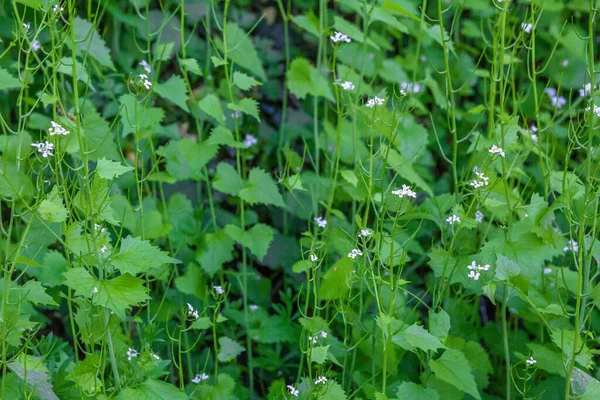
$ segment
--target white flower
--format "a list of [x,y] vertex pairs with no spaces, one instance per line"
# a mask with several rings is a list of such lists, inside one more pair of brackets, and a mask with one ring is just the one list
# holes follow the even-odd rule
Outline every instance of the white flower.
[[521,25],[522,30],[526,33],[528,34],[531,33],[533,26],[531,23],[528,23],[522,22]]
[[564,67],[567,67],[569,65],[569,61],[568,59],[564,59],[561,64],[563,68]]
[[557,92],[555,88],[546,88],[545,93],[549,96],[552,105],[560,109],[561,108],[566,104],[566,100],[565,98],[561,96],[557,96]]
[[139,356],[139,354],[135,349],[131,348],[129,348],[127,352],[127,356],[129,361],[133,360],[131,359],[134,358],[135,358]]
[[214,289],[216,293],[220,295],[225,293],[224,289],[220,286],[213,286],[213,290]]
[[317,262],[318,260],[318,259],[317,255],[313,254],[311,254],[310,257],[311,262]]
[[453,214],[454,215],[452,215],[446,219],[446,223],[447,222],[451,225],[453,225],[455,223],[460,223],[461,221],[459,217]]
[[578,242],[574,240],[568,240],[567,245],[563,249],[564,252],[572,251],[576,253],[579,251],[578,244]]
[[351,39],[346,35],[338,31],[335,31],[333,36],[332,34],[330,37],[330,38],[332,42],[337,43],[342,41],[348,43],[352,42],[351,41]]
[[385,103],[385,99],[381,98],[380,98],[376,96],[376,97],[373,98],[368,100],[366,104],[367,109],[368,108],[372,108],[375,106],[381,106]]
[[35,142],[31,144],[31,146],[36,147],[38,152],[42,154],[42,157],[46,158],[50,156],[54,156],[52,152],[54,148],[54,144],[53,144],[46,141],[44,142]]
[[150,74],[152,72],[151,68],[149,64],[146,60],[141,60],[143,61],[140,61],[139,65],[145,70],[147,74]]
[[354,259],[358,256],[362,256],[364,254],[358,249],[353,249],[349,254],[348,252],[348,257],[352,259]]
[[475,271],[469,271],[468,276],[468,278],[470,278],[474,280],[479,280],[480,276],[480,273]]
[[498,154],[502,157],[505,157],[505,153],[503,149],[493,144],[489,150],[489,153],[494,154]]
[[406,196],[416,198],[416,192],[412,191],[410,187],[406,185],[403,184],[401,189],[397,189],[392,191],[392,195],[396,195],[400,198],[402,198]]
[[195,310],[193,306],[189,303],[187,303],[188,311],[188,316],[193,317],[191,318],[197,319],[199,318],[199,314],[197,310]]
[[372,235],[372,231],[369,229],[361,229],[358,236],[361,237],[368,237]]
[[315,384],[317,385],[321,384],[325,384],[328,380],[325,376],[323,376],[319,377],[319,378],[315,380]]
[[64,8],[59,4],[55,4],[53,7],[52,11],[55,13],[60,13],[64,11]]
[[152,88],[152,84],[148,79],[147,75],[143,74],[139,74],[138,77],[138,78],[144,87],[148,90],[149,90]]
[[68,131],[62,126],[54,121],[51,121],[51,126],[48,130],[49,135],[51,136],[60,135],[65,136],[69,134],[69,131]]
[[[596,105],[593,106],[593,111],[596,115],[600,117],[600,107]],[[586,107],[585,111],[588,112],[590,111],[590,106]]]
[[243,143],[246,148],[249,148],[254,145],[258,143],[258,140],[254,136],[250,134],[246,134]]
[[93,287],[92,293],[95,294],[99,292],[97,291],[99,291],[97,287]]
[[160,356],[156,355],[158,354],[152,353],[151,354],[151,358],[153,358],[155,360],[160,360]]
[[349,81],[346,81],[342,82],[338,81],[334,84],[340,85],[344,91],[351,91],[355,89],[355,86],[353,82]]
[[106,245],[104,245],[100,250],[101,253],[105,253],[108,249]]
[[209,375],[205,373],[201,373],[203,374],[196,374],[192,380],[192,383],[197,384],[201,382],[205,381],[209,379]]
[[489,178],[481,172],[478,171],[478,170],[474,172],[478,179],[474,179],[470,184],[472,186],[476,189],[487,186],[489,183]]
[[481,223],[482,222],[484,218],[484,214],[480,211],[478,210],[475,215],[475,220],[479,223]]
[[327,338],[328,335],[326,331],[321,331],[320,336],[323,338]]
[[326,228],[328,223],[327,220],[321,217],[315,217],[314,220],[318,226],[322,228]]
[[31,49],[36,52],[41,49],[41,46],[38,40],[36,39],[31,42]]
[[400,85],[401,93],[401,94],[406,95],[406,93],[410,93],[415,94],[420,92],[421,91],[421,87],[419,83],[402,82]]
[[289,391],[290,394],[295,397],[298,397],[300,392],[298,391],[300,390],[296,389],[293,385],[287,385],[287,387]]
[[543,271],[544,275],[547,275],[552,274],[552,268],[548,267],[545,267]]
[[529,359],[526,360],[526,362],[529,366],[534,365],[537,363],[537,360],[536,360],[532,357],[530,355]]
[[583,88],[579,89],[579,94],[581,97],[588,96],[592,94],[592,92],[596,90],[596,86],[592,87],[591,83],[586,83]]
[[470,270],[467,277],[478,281],[481,275],[480,271],[487,271],[491,268],[489,264],[483,265],[478,265],[475,261],[471,261],[473,262],[468,266],[469,271]]
[[251,304],[253,305],[249,305],[249,309],[252,311],[257,311],[259,308],[259,306],[255,304]]
[[30,23],[23,23],[22,25],[24,30],[27,31],[30,29]]

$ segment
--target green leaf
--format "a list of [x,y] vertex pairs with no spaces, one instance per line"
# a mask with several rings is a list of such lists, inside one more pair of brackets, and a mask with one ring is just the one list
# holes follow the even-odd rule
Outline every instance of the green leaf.
[[46,400],[60,400],[58,396],[54,392],[51,378],[50,378],[48,369],[44,364],[41,358],[24,354],[21,354],[16,360],[9,363],[7,365],[11,371],[28,385],[31,390],[35,391],[36,397]]
[[435,390],[426,388],[422,386],[412,382],[404,382],[396,389],[396,398],[400,400],[439,400],[439,395]]
[[333,102],[334,100],[333,92],[331,90],[329,81],[317,71],[317,69],[311,66],[308,60],[301,58],[296,58],[291,64],[286,76],[287,85],[291,93],[300,99],[304,98],[308,95],[325,97]]
[[157,94],[173,103],[188,113],[190,111],[187,105],[188,96],[187,91],[187,87],[184,80],[179,76],[173,75],[165,82],[154,86],[154,90]]
[[235,168],[231,164],[224,162],[218,164],[215,177],[213,181],[213,187],[220,192],[228,194],[233,196],[237,196],[240,191],[244,188],[244,183],[242,179],[238,174]]
[[81,296],[88,298],[92,296],[94,287],[98,288],[97,287],[97,279],[90,274],[84,267],[77,267],[69,269],[63,273],[64,279],[64,284],[68,287],[75,291],[76,295]]
[[[44,4],[43,0],[16,0],[16,2],[23,4],[26,6],[39,10],[42,9],[42,8]],[[1,83],[1,78],[0,81]]]
[[103,386],[102,381],[98,378],[98,373],[100,369],[101,361],[100,356],[96,354],[88,355],[83,361],[78,362],[73,369],[69,376],[76,384],[81,391],[88,393],[96,393],[101,390]]
[[438,312],[433,312],[431,309],[429,312],[429,332],[433,335],[438,338],[443,342],[447,337],[451,327],[450,317],[447,312],[442,309]]
[[164,61],[168,61],[171,57],[172,51],[173,53],[174,44],[173,42],[169,42],[167,43],[156,43],[155,47],[154,48],[154,55],[157,60]]
[[200,253],[196,260],[204,271],[212,277],[217,272],[222,269],[223,264],[234,259],[233,252],[234,241],[223,230],[213,233],[208,233],[203,236],[204,244]]
[[202,99],[198,103],[199,108],[204,112],[215,119],[217,123],[222,124],[225,119],[221,105],[220,101],[219,101],[218,97],[213,94],[208,94]]
[[562,355],[558,352],[551,349],[543,345],[534,343],[528,343],[527,347],[531,350],[533,358],[537,361],[538,368],[542,369],[552,374],[557,374],[564,378],[566,374],[563,362]]
[[259,112],[258,107],[258,103],[256,100],[248,98],[244,98],[236,104],[228,103],[228,108],[234,111],[240,111],[255,118],[256,120],[260,122]]
[[496,267],[495,278],[501,281],[510,280],[510,278],[520,275],[521,269],[517,263],[507,257],[503,256],[502,254],[498,254],[497,257]]
[[186,180],[190,179],[199,180],[203,177],[203,168],[217,153],[219,146],[215,144],[197,143],[188,138],[184,138],[178,141],[171,141],[163,150],[163,155],[167,162],[166,170],[170,175],[178,180]]
[[399,174],[403,178],[423,189],[433,198],[433,192],[430,187],[415,170],[411,162],[407,160],[399,153],[395,150],[391,149],[384,145],[382,145],[380,150],[384,153],[388,151],[387,164]]
[[[134,95],[129,94],[125,94],[118,99],[121,104],[120,118],[123,128],[123,137],[125,137],[129,134],[137,132],[143,136],[148,137],[152,135],[160,124],[164,117],[164,112],[162,109],[154,107],[142,107]],[[136,114],[139,118],[135,118]]]
[[461,351],[453,349],[447,349],[440,358],[429,362],[430,368],[439,379],[452,385],[462,391],[469,394],[477,399],[481,399],[475,381],[471,368],[465,356]]
[[327,270],[323,276],[320,288],[318,293],[320,298],[324,300],[334,300],[343,297],[350,289],[348,285],[348,276],[352,273],[353,263],[348,257],[344,257],[344,258],[335,263],[333,267]]
[[218,360],[222,362],[227,362],[234,359],[246,349],[235,341],[227,337],[221,337],[218,339],[219,345],[219,352],[217,356]]
[[116,398],[120,400],[129,400],[133,399],[140,400],[187,400],[188,396],[176,387],[168,383],[153,379],[151,379],[134,388],[129,387],[122,390]]
[[256,167],[251,170],[250,172],[248,181],[244,187],[239,193],[240,198],[252,205],[258,203],[268,205],[274,205],[280,207],[285,207],[282,197],[278,190],[277,186],[269,174],[266,173],[263,169]]
[[233,81],[236,86],[242,90],[248,90],[256,86],[261,85],[261,83],[249,76],[245,74],[238,71],[235,71],[233,75]]
[[101,281],[98,287],[98,291],[95,296],[95,303],[104,305],[115,313],[121,320],[125,319],[127,310],[134,306],[138,306],[149,298],[147,289],[144,285],[145,281],[127,274],[124,274],[114,279]]
[[174,281],[176,288],[181,292],[188,295],[192,295],[202,299],[206,291],[206,279],[200,267],[194,263],[187,264],[187,269],[185,274],[177,277]]
[[124,166],[120,162],[116,162],[111,160],[107,160],[107,159],[103,157],[97,161],[96,171],[100,178],[107,179],[113,179],[120,176],[129,171],[133,171],[133,167],[128,165]]
[[2,68],[0,68],[0,90],[9,89],[20,89],[21,87],[21,81],[18,79],[14,77],[6,70]]
[[266,255],[274,236],[274,232],[273,227],[260,223],[255,225],[247,231],[243,231],[240,227],[233,225],[227,225],[224,229],[228,236],[245,247],[249,248],[254,255],[260,260],[262,261]]
[[209,329],[212,325],[212,324],[211,320],[207,317],[202,317],[197,319],[192,323],[191,327],[192,329],[203,330]]
[[[266,76],[261,61],[255,48],[247,33],[242,30],[237,24],[230,22],[226,24],[227,34],[227,45],[229,58],[237,65],[247,70],[257,77],[262,81],[266,81]],[[220,40],[216,40],[217,47],[219,47],[222,51],[223,44]]]
[[392,338],[392,342],[408,351],[416,352],[416,348],[426,352],[431,351],[437,352],[437,349],[444,348],[446,347],[440,342],[438,338],[432,335],[420,325],[414,324],[404,330],[396,334]]
[[184,59],[180,60],[180,65],[185,68],[189,71],[199,76],[203,76],[202,70],[201,69],[198,64],[197,60],[192,58],[186,58],[188,59]]
[[224,145],[235,148],[244,148],[245,146],[244,144],[235,140],[231,131],[223,126],[219,125],[212,130],[210,136],[204,143],[208,145]]
[[52,222],[65,222],[68,216],[68,211],[64,205],[62,199],[58,193],[58,187],[54,186],[51,191],[47,196],[40,204],[37,211],[41,218],[47,221]]
[[32,303],[36,305],[49,305],[58,306],[58,305],[51,296],[46,293],[46,290],[39,281],[33,280],[29,280],[23,285],[19,289],[23,295],[23,298]]
[[[74,26],[73,26],[76,42],[77,53],[80,54],[84,52],[103,66],[114,70],[115,68],[111,58],[110,51],[106,46],[104,40],[102,40],[95,27],[91,23],[86,20],[76,16],[74,20]],[[67,45],[71,46],[71,41],[66,41]]]
[[[77,80],[88,86],[93,90],[96,90],[90,80],[88,73],[88,68],[84,67],[82,63],[76,60],[75,65]],[[73,59],[69,57],[63,57],[60,61],[60,65],[57,70],[59,72],[72,77],[73,75]]]
[[292,22],[309,33],[313,35],[318,38],[320,34],[319,20],[311,10],[307,14],[303,15],[293,16],[291,18]]
[[332,380],[329,380],[320,391],[320,394],[318,398],[320,400],[347,400],[347,397],[343,389],[340,384]]
[[321,346],[313,347],[311,350],[311,361],[321,365],[323,365],[327,359],[328,348],[331,346],[327,345],[325,346]]
[[129,273],[133,275],[140,273],[147,273],[150,269],[159,267],[164,264],[173,263],[180,263],[180,261],[170,257],[167,253],[154,246],[152,246],[148,240],[141,240],[140,238],[128,236],[121,242],[120,251],[116,256],[112,257],[110,261],[113,266],[123,273]]
[[294,326],[290,320],[280,315],[270,316],[267,318],[262,319],[260,324],[258,342],[271,344],[276,343],[293,343],[296,339]]

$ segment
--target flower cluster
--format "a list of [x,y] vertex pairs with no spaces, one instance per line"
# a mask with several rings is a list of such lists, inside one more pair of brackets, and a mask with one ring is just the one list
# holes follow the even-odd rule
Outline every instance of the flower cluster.
[[475,220],[479,223],[481,223],[482,222],[484,218],[484,214],[480,211],[478,210],[475,215]]
[[392,191],[392,195],[396,195],[400,198],[402,198],[406,196],[416,198],[416,192],[412,191],[410,187],[406,185],[403,184],[401,189],[397,189]]
[[30,29],[30,23],[23,23],[22,25],[24,30],[27,31]]
[[131,348],[129,348],[126,354],[127,354],[128,360],[130,361],[134,358],[138,357],[139,355],[139,354],[135,349]]
[[536,364],[537,362],[537,360],[536,360],[531,356],[530,355],[529,359],[526,360],[526,362],[528,366],[532,366]]
[[595,86],[592,87],[591,83],[586,83],[583,88],[579,89],[579,95],[582,97],[589,96],[598,88]]
[[368,237],[372,235],[372,231],[369,229],[361,229],[358,236],[361,237]]
[[289,391],[290,394],[295,397],[298,397],[300,392],[298,391],[300,390],[296,389],[293,385],[287,385],[287,387]]
[[202,374],[196,374],[192,380],[193,383],[196,384],[205,381],[209,379],[209,375],[205,373],[200,373]]
[[538,141],[538,137],[537,135],[538,129],[536,125],[532,125],[529,130],[530,136],[533,141],[537,143]]
[[46,158],[53,155],[54,144],[53,144],[46,141],[44,142],[35,142],[31,144],[31,146],[36,147],[39,154],[40,152],[42,156],[42,157]]
[[352,259],[354,259],[359,256],[362,256],[363,254],[361,250],[357,249],[353,249],[349,254],[348,252],[348,257]]
[[332,34],[330,37],[331,41],[335,43],[342,42],[350,43],[351,41],[351,39],[346,35],[338,31],[335,31],[333,36]]
[[218,295],[224,294],[225,293],[224,289],[220,286],[213,286],[213,288]]
[[[593,107],[593,111],[599,118],[600,116],[600,107],[596,105],[594,105]],[[588,112],[590,111],[590,106],[586,107],[585,111]]]
[[385,103],[385,99],[375,96],[374,98],[368,100],[366,104],[367,109],[368,108],[372,108],[375,106],[381,106]]
[[148,76],[145,74],[140,74],[139,73],[138,78],[143,86],[147,89],[145,90],[150,90],[152,87],[152,83],[148,80]]
[[522,30],[526,33],[528,34],[531,33],[533,26],[531,23],[522,22],[521,25]]
[[199,314],[197,310],[195,310],[193,306],[189,303],[187,303],[188,311],[188,316],[192,318],[197,319],[199,318]]
[[317,343],[319,338],[327,338],[328,334],[326,333],[328,332],[322,331],[317,335],[308,337],[308,340],[314,345]]
[[36,39],[31,42],[31,49],[35,52],[39,51],[41,48],[41,46],[38,40]]
[[310,257],[311,262],[317,262],[318,260],[318,256],[315,254],[311,254]]
[[477,171],[479,170],[474,170],[474,172],[477,178],[473,180],[470,184],[474,189],[476,189],[487,186],[489,183],[489,178],[481,172]]
[[317,225],[322,228],[326,228],[327,226],[327,220],[321,217],[317,217],[313,219]]
[[149,74],[153,71],[152,70],[149,64],[146,60],[141,60],[143,61],[140,61],[139,65],[144,69],[147,74]]
[[328,379],[324,376],[321,376],[314,381],[316,385],[323,384],[327,383]]
[[249,148],[258,143],[258,140],[254,136],[250,134],[246,134],[243,143],[246,148]]
[[249,305],[249,307],[250,311],[254,311],[253,312],[258,310],[259,308],[259,306],[255,304],[253,304]]
[[355,86],[353,82],[349,81],[342,81],[338,80],[333,84],[341,86],[343,90],[347,91],[351,91],[355,89]]
[[421,92],[421,85],[418,83],[402,82],[400,85],[401,94],[403,95],[410,94],[416,94],[420,92]]
[[451,225],[453,225],[455,223],[460,223],[461,221],[459,217],[456,215],[454,214],[452,215],[446,219],[446,223],[447,222]]
[[54,121],[51,121],[51,126],[48,130],[49,135],[52,136],[58,135],[61,136],[65,136],[69,134],[69,131],[68,131],[62,126]]
[[52,11],[55,13],[60,13],[64,11],[64,7],[63,7],[58,3],[54,5]]
[[557,90],[554,88],[546,88],[545,92],[551,100],[551,104],[559,109],[563,107],[567,102],[565,98],[561,96],[557,96]]
[[566,245],[563,249],[564,252],[572,251],[576,253],[579,251],[578,242],[574,240],[568,240],[567,243],[567,247]]
[[477,265],[475,261],[472,261],[472,262],[468,267],[469,270],[468,277],[474,280],[479,280],[480,276],[480,271],[487,271],[490,269],[490,265],[486,264],[487,265]]
[[497,154],[501,156],[501,157],[505,157],[505,153],[503,149],[493,144],[489,150],[489,153],[493,154]]

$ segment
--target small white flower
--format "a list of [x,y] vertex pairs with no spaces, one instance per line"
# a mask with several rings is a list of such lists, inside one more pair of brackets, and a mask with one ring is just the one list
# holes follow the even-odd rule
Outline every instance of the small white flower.
[[447,222],[451,225],[453,225],[455,223],[460,223],[461,221],[459,217],[453,214],[454,215],[452,215],[446,219],[446,223]]
[[22,25],[24,30],[27,31],[30,29],[30,23],[23,23]]
[[412,191],[410,187],[406,185],[403,184],[401,189],[397,189],[392,191],[392,195],[396,195],[400,198],[402,198],[406,196],[416,198],[416,192]]
[[93,287],[92,292],[94,294],[98,293],[98,291],[99,291],[97,287]]
[[341,82],[340,85],[344,91],[351,91],[355,89],[355,86],[353,82],[349,81],[343,81],[345,82]]
[[147,75],[143,74],[139,74],[138,77],[138,78],[144,87],[148,90],[149,90],[152,88],[152,84],[148,79]]
[[259,306],[255,304],[251,304],[253,305],[249,305],[249,309],[252,311],[257,311],[259,308]]
[[287,387],[289,391],[290,394],[295,397],[298,397],[300,392],[298,391],[300,390],[296,389],[293,385],[287,385]]
[[591,83],[588,83],[584,85],[583,88],[579,89],[579,95],[582,97],[591,95],[596,89],[596,86],[592,87]]
[[317,255],[313,254],[311,254],[310,257],[311,262],[317,262],[318,260],[318,259]]
[[348,257],[352,259],[354,259],[359,256],[361,256],[364,254],[358,249],[353,249],[349,254],[348,252]]
[[[600,107],[596,105],[594,105],[593,107],[593,111],[599,118],[600,116]],[[588,112],[590,111],[590,106],[586,107],[585,111]]]
[[401,94],[406,95],[406,93],[412,94],[416,94],[420,92],[421,90],[421,85],[418,83],[403,82],[400,84]]
[[52,11],[55,13],[60,13],[64,11],[64,8],[59,4],[55,4],[53,7]]
[[201,382],[205,381],[209,379],[209,375],[205,373],[201,373],[203,374],[196,374],[192,380],[192,383],[197,384]]
[[156,355],[158,354],[152,353],[151,354],[151,358],[153,358],[155,360],[160,360],[160,356]]
[[197,310],[195,310],[193,306],[189,303],[187,303],[188,311],[188,316],[194,319],[198,319],[199,318],[199,314]]
[[322,228],[326,228],[328,223],[327,220],[321,217],[315,217],[314,220],[318,226]]
[[480,211],[478,210],[475,215],[475,220],[479,223],[481,223],[482,222],[484,218],[484,214]]
[[529,366],[534,365],[537,363],[537,360],[536,360],[532,357],[530,355],[529,359],[526,360],[526,362]]
[[327,338],[328,336],[327,332],[325,331],[321,331],[320,336],[323,338]]
[[373,98],[368,100],[366,104],[367,109],[368,108],[372,108],[375,106],[381,106],[385,103],[385,99],[381,98],[380,98],[376,96],[376,97]]
[[361,229],[359,233],[359,237],[367,237],[371,236],[373,232],[369,229]]
[[533,26],[531,23],[528,23],[522,22],[521,25],[522,30],[526,33],[528,34],[531,33]]
[[216,293],[220,295],[225,293],[224,289],[220,286],[213,286],[213,290],[214,289]]
[[498,154],[502,157],[505,157],[505,153],[503,149],[493,144],[489,150],[489,153],[494,154]]
[[41,46],[38,40],[36,39],[31,42],[31,49],[35,52],[36,52],[41,49]]
[[568,59],[564,59],[561,64],[563,68],[564,67],[567,67],[569,65],[569,61]]
[[38,152],[42,154],[42,157],[46,158],[53,155],[54,144],[53,144],[46,141],[44,142],[35,142],[31,144],[31,146],[36,147]]
[[105,253],[108,249],[106,245],[103,245],[103,246],[100,250],[101,253]]
[[476,169],[475,174],[477,177],[477,179],[474,179],[470,184],[472,187],[476,189],[487,186],[489,183],[489,178],[481,172],[477,171]]
[[563,249],[564,252],[572,251],[576,253],[579,251],[578,244],[578,242],[574,240],[568,240],[567,245]]
[[346,35],[338,31],[336,31],[333,33],[335,34],[330,36],[331,41],[335,43],[342,42],[350,43],[351,41],[351,39]]
[[474,280],[479,280],[480,276],[480,273],[475,271],[469,271],[468,276],[468,278],[470,278]]
[[561,96],[557,96],[557,90],[554,88],[548,88],[544,91],[549,97],[551,101],[552,106],[554,106],[560,109],[561,108],[566,104],[566,100],[565,98]]
[[61,136],[65,136],[69,134],[69,131],[68,131],[62,126],[54,121],[51,121],[51,126],[48,130],[49,135],[52,136],[58,135]]
[[315,384],[317,385],[321,384],[325,384],[328,380],[325,376],[323,376],[319,377],[319,378],[315,380]]
[[543,271],[544,275],[547,275],[552,274],[552,268],[548,267],[545,267]]
[[258,140],[254,136],[250,134],[246,134],[243,143],[246,148],[249,148],[258,143]]
[[134,358],[135,358],[139,356],[139,354],[135,349],[131,348],[129,348],[127,352],[127,356],[129,361],[133,360],[131,359]]
[[150,74],[152,72],[151,67],[147,61],[145,60],[141,60],[143,61],[140,61],[139,65],[145,70],[147,74]]

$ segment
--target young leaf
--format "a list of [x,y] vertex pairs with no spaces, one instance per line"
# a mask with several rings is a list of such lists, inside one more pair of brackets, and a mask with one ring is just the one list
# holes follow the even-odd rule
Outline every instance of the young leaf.
[[261,223],[254,225],[249,231],[243,231],[240,227],[230,224],[225,227],[225,231],[229,237],[244,246],[250,249],[253,254],[260,260],[262,261],[267,253],[267,252],[274,237],[274,230],[269,226]]
[[21,88],[21,83],[18,79],[14,77],[6,70],[2,68],[0,68],[0,90]]
[[167,253],[154,246],[151,245],[149,241],[135,237],[127,236],[121,243],[120,249],[119,253],[110,260],[113,266],[123,273],[128,273],[134,275],[140,273],[145,273],[152,269],[168,263],[180,263],[180,261],[170,257]]
[[157,60],[164,61],[168,61],[171,57],[172,51],[173,53],[174,44],[173,42],[169,42],[167,43],[156,43],[155,47],[154,48],[154,55]]
[[495,278],[501,281],[510,280],[510,278],[520,275],[521,269],[517,263],[501,254],[497,254],[496,270],[495,274]]
[[233,75],[233,81],[236,86],[242,90],[248,90],[256,86],[261,85],[261,83],[257,81],[253,78],[245,74],[238,71],[235,71]]
[[215,119],[218,124],[222,124],[225,119],[221,105],[220,101],[219,101],[218,97],[213,94],[208,94],[202,99],[198,103],[199,108],[204,112]]
[[238,148],[244,148],[245,146],[244,144],[235,140],[231,131],[223,126],[219,125],[212,130],[210,136],[204,143],[208,145],[225,145],[229,147]]
[[253,168],[250,172],[248,181],[243,189],[239,193],[240,198],[252,205],[258,203],[268,205],[273,205],[281,207],[285,207],[282,197],[278,190],[277,186],[269,174],[259,168]]
[[127,310],[134,306],[138,306],[149,298],[146,287],[144,285],[144,280],[132,276],[128,274],[124,274],[114,279],[101,281],[98,287],[98,291],[95,296],[96,303],[104,305],[115,313],[121,320],[125,319]]
[[300,99],[304,99],[307,95],[322,96],[334,102],[334,97],[327,79],[318,72],[316,68],[312,67],[306,58],[297,58],[291,63],[290,68],[287,72],[286,77],[287,84],[290,92]]
[[218,339],[219,345],[219,352],[217,356],[218,360],[222,362],[227,362],[235,358],[243,352],[246,349],[235,341],[227,337],[221,337]]
[[154,91],[159,95],[165,99],[170,101],[188,113],[190,111],[187,105],[188,96],[187,91],[187,87],[184,80],[179,76],[173,74],[166,82],[159,84],[154,87]]
[[51,191],[47,196],[40,204],[37,211],[41,218],[47,221],[52,222],[65,222],[68,216],[68,212],[65,206],[64,206],[62,198],[58,195],[58,187],[54,186]]
[[212,277],[217,272],[222,269],[223,264],[233,260],[233,250],[234,242],[223,230],[213,233],[208,233],[204,235],[204,244],[196,260],[207,274]]
[[134,170],[130,165],[124,166],[119,162],[111,161],[103,157],[99,159],[96,167],[96,171],[100,178],[107,179],[113,179],[120,176],[129,171]]
[[[74,20],[74,24],[73,28],[75,32],[76,45],[77,53],[85,52],[89,56],[96,60],[97,62],[106,67],[114,70],[115,68],[111,58],[110,51],[105,44],[96,30],[95,26],[86,20],[76,16]],[[71,47],[71,42],[67,40],[66,44]]]
[[260,122],[259,112],[258,107],[258,103],[256,100],[248,98],[244,98],[236,104],[228,103],[228,108],[234,111],[240,111],[255,118],[256,120]]
[[186,58],[188,59],[184,59],[180,60],[180,62],[181,66],[186,68],[189,71],[199,76],[203,76],[202,70],[201,69],[198,64],[197,60],[192,58]]
[[240,191],[244,188],[244,183],[242,179],[238,174],[235,168],[231,164],[224,162],[218,164],[215,177],[213,181],[213,187],[220,192],[228,194],[233,196],[237,196]]
[[327,346],[317,346],[312,348],[311,353],[311,361],[321,365],[323,365],[327,359],[327,353],[330,346],[326,345]]
[[429,365],[431,369],[438,378],[454,386],[460,390],[471,395],[477,399],[481,399],[475,381],[471,368],[465,356],[461,351],[453,349],[447,349],[441,357],[435,360],[430,361]]
[[432,335],[420,325],[414,324],[404,330],[396,334],[392,338],[392,342],[397,345],[408,351],[416,352],[416,348],[426,352],[429,351],[437,352],[438,349],[446,347],[439,341],[439,339]]
[[[227,34],[227,47],[229,50],[229,58],[236,64],[244,68],[256,76],[262,81],[266,81],[266,76],[261,61],[255,48],[247,33],[242,30],[237,24],[230,22],[226,24]],[[223,44],[220,40],[216,40],[217,47],[219,47],[222,51]]]

